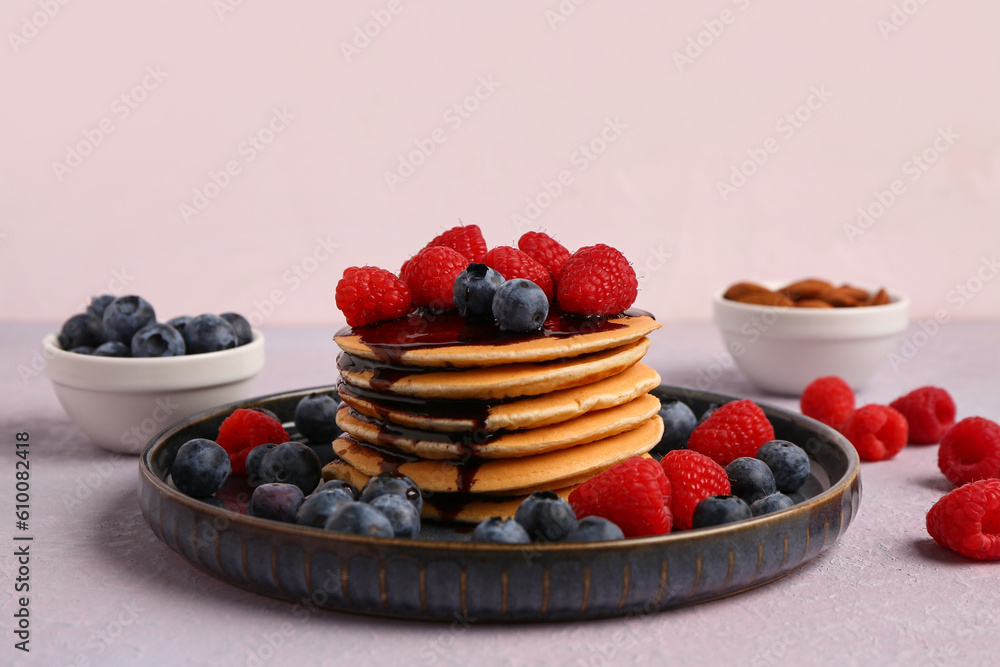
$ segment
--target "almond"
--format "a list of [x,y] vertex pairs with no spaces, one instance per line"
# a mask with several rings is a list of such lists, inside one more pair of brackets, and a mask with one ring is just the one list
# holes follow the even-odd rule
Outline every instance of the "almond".
[[777,291],[795,301],[807,299],[813,300],[818,299],[822,299],[824,294],[833,289],[832,285],[826,281],[815,279],[805,279],[788,285]]
[[[841,287],[842,288],[835,288],[825,295],[823,300],[835,307],[857,307],[864,301],[859,301],[853,294]],[[867,298],[867,293],[864,297]]]
[[834,308],[831,304],[819,299],[801,299],[794,304],[798,307],[809,308]]
[[745,297],[752,294],[772,294],[771,290],[756,283],[744,282],[740,282],[732,285],[727,289],[723,296],[726,299],[737,301],[741,301]]
[[884,288],[880,288],[878,292],[874,296],[870,304],[872,306],[885,305],[890,303],[891,301],[887,292]]
[[865,303],[870,298],[870,294],[865,290],[845,283],[838,288],[837,289],[850,296],[859,303]]
[[743,303],[758,305],[771,306],[791,307],[796,304],[785,296],[776,292],[767,291],[765,292],[757,292],[747,294],[736,301]]

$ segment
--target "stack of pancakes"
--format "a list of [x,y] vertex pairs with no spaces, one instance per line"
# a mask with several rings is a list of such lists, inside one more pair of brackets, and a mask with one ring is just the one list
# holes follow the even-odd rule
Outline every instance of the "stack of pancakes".
[[636,313],[599,321],[586,320],[567,327],[550,317],[543,332],[528,334],[479,333],[439,315],[432,323],[418,316],[339,332],[334,339],[343,351],[338,360],[342,404],[336,419],[344,434],[333,443],[337,458],[324,468],[324,479],[341,479],[360,487],[373,475],[394,470],[412,478],[425,494],[424,517],[474,523],[491,516],[512,516],[520,501],[533,491],[552,490],[565,497],[579,484],[627,457],[645,454],[659,442],[663,429],[659,400],[648,393],[661,382],[657,372],[640,361],[650,345],[646,335],[660,326],[649,314]]

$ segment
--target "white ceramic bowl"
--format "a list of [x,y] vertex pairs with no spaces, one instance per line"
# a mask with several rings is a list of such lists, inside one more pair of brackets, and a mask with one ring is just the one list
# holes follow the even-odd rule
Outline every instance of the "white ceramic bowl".
[[[763,390],[779,394],[798,395],[817,377],[838,375],[854,388],[861,387],[886,360],[909,323],[909,300],[902,294],[890,293],[890,304],[869,307],[824,309],[764,306],[740,303],[723,298],[724,289],[714,294],[714,322],[719,329],[727,350],[746,377]],[[763,283],[772,289],[787,283]]]
[[264,336],[254,329],[252,342],[232,349],[217,352],[160,358],[128,358],[98,357],[65,351],[59,347],[56,333],[43,338],[44,354],[48,361],[45,371],[64,410],[86,435],[105,450],[138,455],[152,437],[171,424],[206,409],[251,397],[252,380],[264,366]]

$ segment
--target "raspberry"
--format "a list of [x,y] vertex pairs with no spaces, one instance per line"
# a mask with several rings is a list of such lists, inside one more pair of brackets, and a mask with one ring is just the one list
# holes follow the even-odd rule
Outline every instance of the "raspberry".
[[671,507],[675,528],[683,530],[690,529],[693,512],[699,501],[713,495],[728,495],[731,491],[731,486],[725,469],[707,456],[691,450],[680,449],[668,452],[661,461],[661,465],[671,485]]
[[230,458],[233,474],[246,475],[246,457],[254,447],[263,444],[281,444],[290,440],[288,434],[277,420],[261,412],[250,409],[237,409],[220,424],[216,442],[226,450]]
[[909,442],[916,444],[931,444],[939,442],[946,431],[955,424],[956,407],[953,400],[946,390],[937,387],[928,386],[919,388],[892,402],[890,406],[900,412],[907,419],[909,430]]
[[978,480],[959,487],[941,498],[928,512],[926,522],[928,533],[939,544],[966,557],[984,560],[1000,560],[1000,479]]
[[544,292],[549,301],[553,300],[554,292],[553,282],[548,270],[525,252],[510,246],[498,246],[486,253],[482,260],[483,263],[499,272],[505,280],[511,280],[519,278],[530,280],[539,286]]
[[353,327],[367,325],[378,321],[395,319],[405,316],[410,307],[411,291],[405,282],[387,270],[370,266],[347,268],[335,289],[336,306],[345,314],[348,325]]
[[907,420],[896,410],[888,406],[871,404],[862,407],[853,413],[843,425],[842,432],[854,446],[861,459],[872,461],[884,460],[893,457],[905,446],[908,436]]
[[574,510],[578,519],[588,516],[600,516],[618,525],[626,537],[638,537],[670,533],[672,520],[670,508],[670,483],[659,464],[651,458],[632,457],[587,480],[571,493],[568,499]]
[[432,246],[423,249],[404,263],[400,271],[401,277],[410,288],[413,303],[419,306],[428,306],[433,312],[441,312],[453,308],[453,286],[456,278],[470,263],[466,257],[456,250],[442,246]]
[[938,453],[938,465],[946,477],[954,484],[961,484],[981,479],[1000,477],[1000,425],[990,420],[980,417],[970,417],[960,421],[947,431],[942,438]]
[[424,249],[436,246],[448,247],[462,254],[467,259],[467,263],[480,262],[487,251],[487,245],[478,225],[459,225],[444,232],[427,244]]
[[565,311],[591,316],[623,313],[633,304],[637,295],[638,284],[635,272],[622,253],[607,245],[600,244],[579,249],[566,260],[559,272],[557,280],[559,305]]
[[710,457],[718,464],[724,467],[740,456],[754,457],[760,446],[774,439],[774,430],[761,408],[749,400],[740,400],[725,404],[714,411],[711,415],[695,428],[688,441],[688,448]]
[[529,255],[547,269],[553,277],[558,276],[559,271],[571,254],[567,249],[544,232],[526,232],[518,241],[518,248]]
[[850,386],[842,378],[835,376],[828,376],[819,378],[810,383],[803,392],[800,398],[800,409],[803,414],[839,430],[855,410],[855,395]]

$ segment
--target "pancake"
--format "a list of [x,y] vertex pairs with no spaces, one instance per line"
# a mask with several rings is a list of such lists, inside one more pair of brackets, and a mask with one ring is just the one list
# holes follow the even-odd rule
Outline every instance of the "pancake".
[[660,384],[660,374],[640,361],[622,372],[590,384],[556,391],[540,396],[516,399],[499,403],[468,401],[437,401],[430,403],[424,400],[389,396],[357,389],[341,383],[338,392],[343,402],[362,414],[408,428],[448,433],[481,429],[489,432],[533,428],[561,422],[577,417],[593,410],[602,410],[626,403],[650,391]]
[[542,332],[525,334],[501,331],[492,323],[478,324],[465,320],[456,314],[433,315],[425,313],[356,329],[346,328],[333,337],[341,349],[356,357],[424,367],[481,367],[547,361],[587,354],[635,342],[661,326],[651,315],[636,310],[635,313],[612,318],[588,318],[552,312]]
[[350,357],[345,360],[343,352],[338,363],[343,381],[352,386],[384,393],[420,398],[496,400],[521,396],[543,394],[563,389],[589,384],[621,372],[638,362],[649,348],[649,339],[644,337],[631,343],[610,349],[571,358],[538,363],[520,363],[455,371],[408,371]]
[[442,434],[399,427],[357,413],[342,405],[337,414],[337,425],[357,440],[397,452],[425,459],[467,459],[471,457],[487,459],[514,458],[534,455],[587,443],[633,429],[657,414],[661,406],[659,399],[649,394],[645,394],[630,402],[603,410],[593,411],[571,420],[527,430],[488,432],[479,429],[462,433]]
[[411,478],[422,491],[445,492],[467,492],[512,495],[539,490],[562,488],[599,472],[626,458],[646,453],[658,443],[663,431],[663,420],[656,414],[634,429],[589,443],[532,456],[508,459],[496,459],[461,465],[445,461],[417,460],[400,457],[359,442],[346,433],[333,441],[334,451],[340,458],[369,476],[394,470]]
[[[463,494],[429,493],[425,496],[421,518],[440,521],[475,524],[494,516],[505,518],[513,517],[518,507],[529,494],[510,496],[491,496],[479,494]],[[347,482],[360,490],[370,478],[340,459],[334,459],[323,468],[323,480],[336,479]],[[574,484],[553,491],[565,500],[579,484]]]

